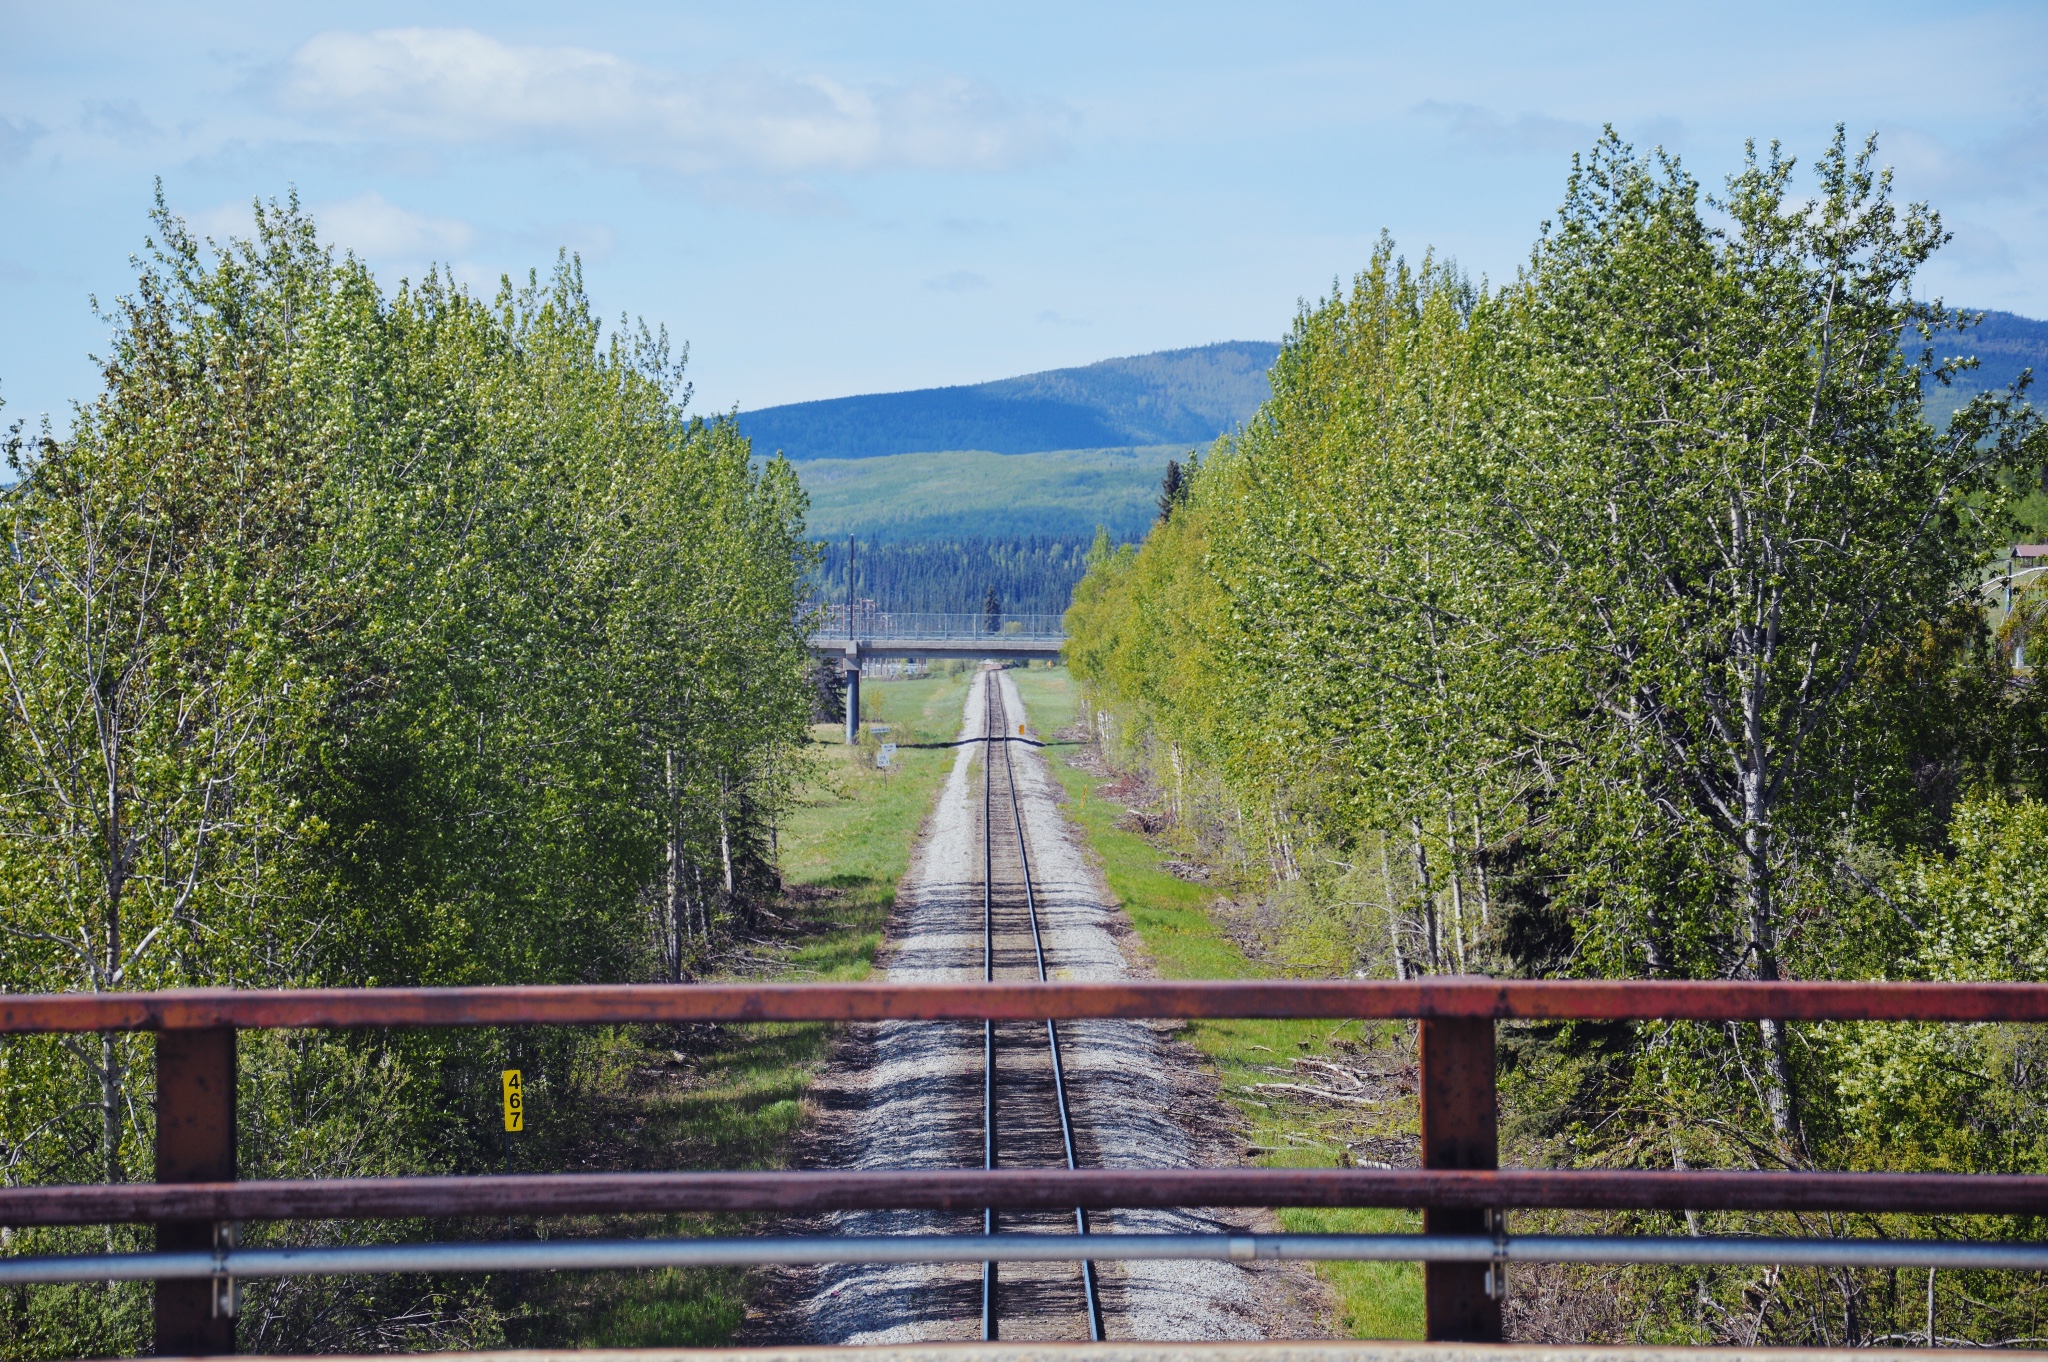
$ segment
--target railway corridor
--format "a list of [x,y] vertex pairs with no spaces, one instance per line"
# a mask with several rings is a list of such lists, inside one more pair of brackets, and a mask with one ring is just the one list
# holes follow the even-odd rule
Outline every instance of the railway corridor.
[[[891,981],[1035,980],[1041,963],[1051,980],[1115,980],[1133,972],[1118,944],[1121,919],[1058,804],[1057,787],[1037,750],[1024,743],[974,741],[1030,723],[1014,685],[1002,671],[983,670],[969,690],[957,756],[901,888],[878,966]],[[855,1168],[977,1168],[985,1162],[986,1104],[993,1097],[996,1166],[1065,1167],[1067,1155],[1045,1024],[903,1023],[851,1027],[815,1094],[822,1111],[804,1163]],[[1011,1341],[1089,1340],[1091,1333],[1083,1270],[1075,1263],[1008,1263],[988,1283],[977,1265],[830,1266],[784,1272],[762,1335],[791,1342],[874,1343],[979,1339],[986,1329]],[[1182,1166],[1233,1161],[1200,1081],[1145,1022],[1097,1021],[1066,1023],[1057,1030],[1076,1160],[1080,1167]],[[1253,1339],[1314,1331],[1313,1287],[1299,1266],[1213,1262],[1098,1263],[1101,1330],[1109,1340]],[[824,1233],[977,1233],[982,1216],[860,1211],[824,1217],[812,1228]],[[1253,1212],[1138,1211],[1089,1214],[1090,1231],[1199,1232],[1246,1228]],[[1074,1212],[998,1214],[996,1232],[1076,1233]]]

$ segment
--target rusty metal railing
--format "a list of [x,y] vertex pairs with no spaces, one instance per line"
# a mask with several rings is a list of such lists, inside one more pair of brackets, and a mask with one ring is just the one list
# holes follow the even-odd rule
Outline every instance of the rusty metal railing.
[[[1423,1234],[1385,1236],[1089,1236],[1088,1256],[1376,1257],[1424,1260],[1426,1333],[1437,1340],[1498,1339],[1504,1264],[1512,1261],[1902,1263],[2048,1268],[2048,1245],[1898,1241],[1506,1235],[1504,1212],[1522,1208],[2048,1214],[2048,1176],[1958,1174],[1497,1170],[1494,1027],[1500,1019],[2048,1022],[2048,985],[1976,984],[1522,981],[1452,978],[1403,982],[1323,981],[619,986],[0,996],[0,1034],[157,1031],[157,1181],[147,1184],[0,1188],[0,1225],[31,1226],[127,1222],[156,1224],[158,1253],[35,1260],[0,1256],[0,1275],[10,1280],[155,1279],[158,1353],[232,1352],[232,1277],[327,1271],[473,1270],[691,1262],[982,1260],[994,1252],[1030,1257],[1078,1256],[1077,1237],[884,1236],[833,1240],[553,1241],[545,1245],[402,1245],[375,1249],[233,1249],[227,1229],[238,1221],[618,1212],[1046,1209],[1181,1206],[1401,1206],[1424,1210]],[[1420,1022],[1421,1169],[1173,1169],[755,1173],[695,1172],[243,1182],[236,1179],[235,1034],[243,1029],[883,1020],[1057,1021],[1090,1018],[1409,1018]]]

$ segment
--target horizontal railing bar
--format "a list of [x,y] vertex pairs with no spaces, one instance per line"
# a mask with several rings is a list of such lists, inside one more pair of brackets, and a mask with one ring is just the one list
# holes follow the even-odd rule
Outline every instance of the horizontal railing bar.
[[1875,1239],[1575,1236],[1348,1235],[1087,1234],[966,1236],[936,1235],[537,1241],[321,1247],[0,1258],[0,1283],[279,1277],[430,1272],[451,1273],[541,1270],[618,1270],[674,1267],[833,1263],[950,1263],[997,1261],[1269,1260],[1583,1263],[1588,1264],[1718,1264],[2048,1270],[2048,1244]]
[[813,617],[813,637],[823,641],[844,641],[850,631],[858,639],[912,636],[983,638],[1065,638],[1064,615],[1024,615],[1000,617],[992,630],[987,617],[979,613],[964,613],[855,610],[850,628],[845,607],[831,607]]
[[919,640],[983,643],[999,646],[1009,642],[1032,642],[1065,643],[1065,636],[1055,631],[1007,631],[991,633],[976,629],[956,630],[906,629],[901,628],[857,629],[850,641],[842,627],[811,634],[813,646],[844,648],[849,642],[859,645]]
[[1211,1169],[1012,1169],[607,1173],[161,1184],[142,1183],[0,1188],[0,1224],[18,1227],[191,1220],[237,1221],[714,1212],[806,1213],[893,1209],[948,1211],[1272,1206],[1636,1210],[1836,1211],[1881,1214],[2048,1215],[2048,1176],[1996,1174],[1582,1170]]
[[1512,981],[1464,976],[1401,982],[1264,980],[1082,983],[598,985],[259,991],[216,990],[0,996],[0,1034],[205,1028],[349,1028],[701,1022],[1230,1018],[1490,1018],[1502,1020],[1845,1020],[1939,1022],[2048,1022],[2048,985],[2020,983],[1621,981]]

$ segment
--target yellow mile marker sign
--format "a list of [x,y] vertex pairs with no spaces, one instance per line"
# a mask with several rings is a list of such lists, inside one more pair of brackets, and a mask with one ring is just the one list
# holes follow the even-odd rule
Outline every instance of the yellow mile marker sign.
[[506,1069],[501,1072],[503,1100],[504,1130],[509,1133],[523,1131],[523,1105],[522,1072],[518,1069]]

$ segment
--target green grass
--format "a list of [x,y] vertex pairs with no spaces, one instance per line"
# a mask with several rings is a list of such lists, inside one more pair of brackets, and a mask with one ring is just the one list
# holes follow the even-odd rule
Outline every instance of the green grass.
[[901,454],[868,458],[801,461],[794,466],[811,501],[807,521],[812,534],[828,538],[854,533],[891,540],[967,536],[996,537],[1039,534],[1090,535],[1099,524],[1124,537],[1140,536],[1155,516],[1159,481],[1167,459],[1186,456],[1186,446],[1174,445],[1125,449],[1073,450],[1007,455],[977,451]]
[[[857,979],[867,976],[918,829],[953,758],[953,750],[898,747],[899,768],[883,774],[820,725],[817,776],[780,830],[780,856],[791,899],[776,909],[789,920],[785,944],[748,978]],[[829,1045],[831,1030],[823,1024],[701,1028],[684,1048],[690,1062],[650,1085],[645,1071],[664,1057],[622,1031],[607,1056],[618,1070],[596,1086],[619,1094],[600,1105],[619,1142],[606,1166],[780,1168],[805,1115],[804,1098]],[[744,1320],[748,1277],[737,1269],[565,1275],[531,1280],[507,1321],[507,1342],[523,1346],[718,1346],[728,1344]],[[1055,745],[1052,767],[1158,972],[1168,978],[1252,977],[1261,971],[1222,934],[1205,910],[1213,892],[1160,871],[1158,853],[1140,836],[1115,826],[1122,808],[1094,793],[1102,781],[1070,766]],[[1191,1023],[1186,1036],[1217,1067],[1226,1095],[1246,1116],[1263,1165],[1329,1166],[1342,1146],[1326,1137],[1326,1114],[1252,1095],[1250,1086],[1292,1055],[1324,1053],[1360,1028],[1309,1022],[1239,1021]],[[1421,1331],[1421,1273],[1409,1264],[1318,1264],[1338,1296],[1344,1328],[1354,1337],[1417,1338]],[[897,743],[949,741],[957,732],[967,677],[864,683],[874,721],[889,723]],[[1063,669],[1013,670],[1039,735],[1049,737],[1073,718],[1076,692]],[[1390,1211],[1286,1209],[1280,1219],[1290,1232],[1395,1232],[1416,1229],[1416,1216]],[[706,1233],[743,1231],[748,1221],[729,1217],[580,1221],[561,1229],[579,1233]]]
[[[790,1144],[806,1118],[805,1096],[828,1051],[833,1029],[823,1023],[690,1028],[685,1038],[620,1031],[604,1037],[583,1102],[597,1147],[582,1149],[586,1167],[775,1169],[786,1165]],[[862,979],[869,972],[919,827],[955,755],[951,749],[899,748],[897,768],[878,772],[864,753],[841,742],[836,725],[814,728],[815,775],[779,831],[779,853],[788,895],[759,935],[773,942],[740,978],[816,981]],[[736,1268],[542,1276],[511,1286],[505,1323],[507,1342],[524,1347],[720,1346],[729,1343],[745,1318],[748,1276]],[[870,721],[891,724],[890,739],[899,743],[949,741],[957,735],[968,677],[864,682]],[[555,1233],[670,1234],[743,1233],[750,1222],[740,1217],[640,1217],[555,1222]]]
[[[1107,782],[1070,764],[1067,747],[1048,747],[1052,769],[1066,791],[1068,815],[1080,826],[1160,976],[1171,979],[1247,978],[1266,972],[1229,940],[1206,911],[1216,892],[1160,870],[1160,854],[1143,836],[1117,826],[1124,808],[1096,793]],[[1328,1055],[1338,1039],[1389,1045],[1396,1039],[1390,1030],[1372,1031],[1363,1023],[1335,1024],[1315,1021],[1243,1020],[1192,1022],[1184,1035],[1216,1066],[1225,1095],[1248,1120],[1254,1145],[1271,1151],[1256,1156],[1261,1166],[1334,1166],[1343,1147],[1329,1136],[1330,1117],[1317,1109],[1253,1094],[1252,1084],[1270,1078],[1272,1067],[1298,1055]],[[1344,1326],[1353,1338],[1418,1339],[1422,1337],[1422,1277],[1418,1265],[1403,1263],[1339,1263],[1316,1265],[1336,1293]],[[1414,1213],[1371,1208],[1332,1210],[1285,1208],[1278,1215],[1288,1232],[1396,1233],[1420,1230],[1420,1217]],[[1048,737],[1074,720],[1079,696],[1065,669],[1036,668],[1011,672],[1039,733]]]
[[954,758],[953,748],[912,748],[905,744],[950,741],[957,736],[969,678],[967,674],[898,681],[866,679],[862,687],[866,722],[890,724],[889,740],[899,744],[895,768],[880,772],[843,743],[836,725],[817,725],[819,775],[780,831],[779,850],[784,877],[793,887],[828,890],[846,896],[865,910],[879,912],[865,958],[870,960],[898,881],[907,869],[912,840]]

